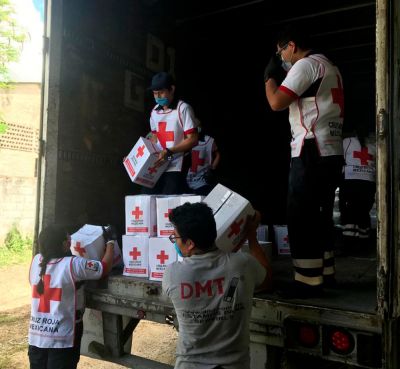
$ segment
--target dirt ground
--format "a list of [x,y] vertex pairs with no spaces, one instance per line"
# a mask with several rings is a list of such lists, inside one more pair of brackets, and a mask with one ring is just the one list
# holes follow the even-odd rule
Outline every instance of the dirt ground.
[[[29,364],[27,354],[27,341],[28,323],[30,315],[30,296],[31,292],[28,280],[29,264],[13,266],[0,268],[0,294],[1,298],[0,309],[0,369],[24,369],[29,368]],[[136,355],[173,365],[177,336],[177,332],[170,326],[155,323],[147,321],[142,321],[135,330],[133,340],[132,353]],[[121,369],[126,367],[82,356],[78,368],[80,369]]]

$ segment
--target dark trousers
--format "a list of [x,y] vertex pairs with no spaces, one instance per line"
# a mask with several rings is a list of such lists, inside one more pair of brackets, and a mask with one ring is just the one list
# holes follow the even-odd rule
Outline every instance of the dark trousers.
[[340,183],[343,164],[343,156],[320,157],[315,140],[306,140],[300,157],[292,158],[289,176],[289,183],[287,207],[287,215],[288,231],[291,253],[295,270],[295,279],[307,284],[316,286],[322,284],[322,275],[334,274],[334,260],[333,256],[334,236],[333,222],[332,218],[335,192]]
[[142,194],[156,194],[173,195],[177,195],[191,192],[187,185],[186,180],[186,175],[182,172],[164,172],[153,188],[142,187]]
[[76,369],[80,358],[80,348],[83,331],[83,323],[81,322],[76,324],[75,340],[73,348],[53,348],[55,349],[40,348],[29,344],[28,353],[30,364],[30,369]]

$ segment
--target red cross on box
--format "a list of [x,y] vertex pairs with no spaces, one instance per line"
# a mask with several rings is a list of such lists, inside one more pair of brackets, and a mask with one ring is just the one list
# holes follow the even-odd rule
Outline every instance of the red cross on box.
[[148,168],[149,174],[153,174],[156,173],[158,168],[154,166],[152,167],[150,167]]
[[200,158],[200,151],[194,150],[192,152],[192,161],[191,170],[193,173],[197,173],[198,167],[204,165],[205,161],[205,159],[204,158]]
[[168,209],[167,213],[164,213],[164,217],[167,218],[169,217],[169,215],[172,211],[172,209]]
[[142,214],[143,216],[143,211],[139,209],[141,208],[137,206],[136,206],[134,211],[131,212],[131,213],[135,218],[137,220],[139,219]]
[[283,239],[284,242],[287,243],[289,242],[289,239],[287,234]]
[[43,294],[39,294],[37,290],[37,285],[33,285],[32,298],[38,298],[40,299],[39,303],[38,312],[49,313],[50,311],[50,301],[61,301],[62,293],[62,288],[50,288],[51,275],[46,274],[43,278],[44,289]]
[[76,246],[74,246],[74,250],[79,253],[80,256],[83,257],[85,253],[85,249],[81,247],[81,243],[80,242],[76,242]]
[[235,221],[230,227],[230,233],[228,235],[229,239],[232,235],[239,235],[241,230],[240,227],[244,221],[244,219],[241,219],[241,220],[237,222]]
[[353,154],[353,158],[360,159],[361,165],[366,166],[364,165],[368,165],[368,160],[373,160],[373,155],[372,155],[368,153],[368,148],[366,147],[364,147],[360,150],[362,151],[354,151]]
[[173,142],[174,140],[174,131],[166,131],[167,122],[159,122],[158,126],[157,137],[162,147],[163,147],[165,150],[167,141],[169,141]]
[[161,249],[160,254],[157,255],[157,259],[159,259],[161,264],[165,264],[165,260],[168,260],[169,259],[169,255],[165,254],[165,252],[166,251],[162,250]]
[[332,101],[334,104],[338,104],[340,108],[340,117],[343,118],[344,106],[344,97],[342,85],[341,81],[339,76],[337,74],[337,79],[338,87],[336,88],[332,88],[331,91],[332,97]]
[[137,151],[136,157],[138,158],[143,156],[144,155],[145,145],[143,145],[139,147]]
[[133,260],[137,260],[137,257],[140,256],[141,256],[141,252],[139,251],[138,251],[137,247],[133,247],[132,251],[130,252],[129,253],[130,257],[131,255]]

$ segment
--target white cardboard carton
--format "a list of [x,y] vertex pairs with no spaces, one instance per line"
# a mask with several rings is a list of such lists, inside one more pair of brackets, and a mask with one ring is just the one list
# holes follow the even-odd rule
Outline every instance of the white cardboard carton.
[[[76,232],[71,235],[71,244],[70,249],[72,254],[78,256],[93,260],[101,260],[104,254],[105,246],[105,242],[103,236],[103,230],[101,226],[86,224]],[[122,260],[121,252],[117,241],[115,241],[114,248],[114,255],[113,266],[117,266],[121,264]]]
[[156,236],[157,232],[156,205],[156,200],[155,196],[147,195],[139,195],[135,196],[125,196],[125,215],[126,235],[152,236]]
[[156,281],[162,281],[163,276],[167,265],[177,261],[177,253],[173,245],[168,238],[149,238],[149,263],[150,275],[149,279]]
[[287,226],[285,225],[274,225],[275,240],[277,247],[279,256],[280,255],[290,255],[290,247],[289,243]]
[[170,162],[166,161],[156,168],[154,164],[158,157],[158,148],[148,139],[140,137],[136,144],[124,160],[123,163],[130,177],[133,182],[146,187],[152,188],[167,167]]
[[176,207],[181,205],[187,202],[192,203],[201,202],[203,198],[202,196],[188,195],[184,195],[180,196],[157,197],[156,201],[157,205],[157,237],[167,237],[173,233],[173,226],[169,220],[168,216],[171,211]]
[[246,221],[248,215],[254,216],[254,210],[248,200],[233,191],[222,185],[218,184],[203,201],[213,210],[217,228],[217,233],[216,246],[224,251],[229,252],[239,249],[244,239],[244,235],[243,233]]
[[258,241],[268,242],[268,225],[259,225],[259,226],[257,229],[257,237]]
[[123,275],[128,276],[144,277],[148,277],[149,273],[149,237],[134,236],[122,235],[123,252],[123,256],[124,264]]

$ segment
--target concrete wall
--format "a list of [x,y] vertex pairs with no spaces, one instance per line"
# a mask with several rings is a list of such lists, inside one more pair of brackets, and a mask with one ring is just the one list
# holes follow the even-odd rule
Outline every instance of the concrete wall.
[[0,90],[0,114],[8,126],[6,133],[0,135],[0,245],[4,244],[4,239],[14,223],[24,235],[32,236],[35,224],[35,216],[37,179],[35,171],[35,167],[38,154],[38,146],[40,115],[40,104],[41,88],[40,84],[29,84],[19,83],[13,85],[11,89]]

